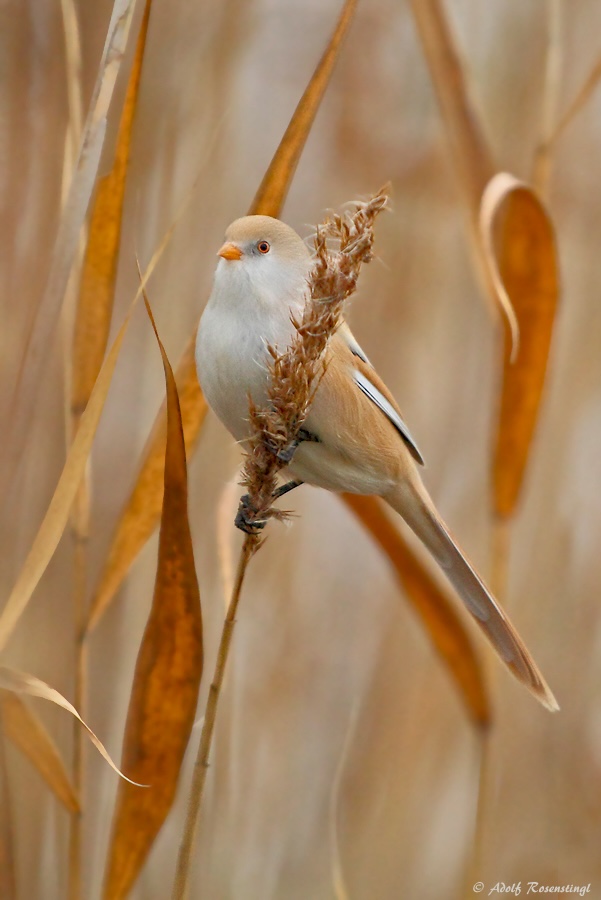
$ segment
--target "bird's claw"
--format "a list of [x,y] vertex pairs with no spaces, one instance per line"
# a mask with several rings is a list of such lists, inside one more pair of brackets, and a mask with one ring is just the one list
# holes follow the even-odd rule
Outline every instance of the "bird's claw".
[[235,521],[235,526],[247,534],[252,535],[256,535],[260,533],[267,523],[266,519],[255,520],[253,517],[257,511],[251,503],[249,495],[245,494],[241,498]]
[[276,451],[276,456],[279,461],[289,465],[299,444],[300,440],[296,439],[288,445],[281,449]]
[[285,447],[275,451],[276,458],[286,464],[290,463],[300,443],[305,442],[320,442],[320,439],[315,435],[306,429],[302,428],[298,432],[297,437]]

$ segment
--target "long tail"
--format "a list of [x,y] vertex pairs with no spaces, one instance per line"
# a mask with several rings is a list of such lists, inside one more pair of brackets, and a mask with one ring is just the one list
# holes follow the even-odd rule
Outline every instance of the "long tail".
[[432,554],[501,658],[512,672],[548,710],[557,711],[559,707],[535,662],[512,624],[451,536],[423,485],[417,479],[412,483],[406,481],[384,498],[403,518]]

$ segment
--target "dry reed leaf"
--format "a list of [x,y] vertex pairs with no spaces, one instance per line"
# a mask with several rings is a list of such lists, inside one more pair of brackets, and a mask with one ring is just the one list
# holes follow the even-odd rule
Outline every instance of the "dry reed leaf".
[[10,440],[4,443],[8,457],[2,469],[5,478],[9,478],[22,457],[38,391],[48,356],[54,345],[51,339],[57,324],[80,233],[95,182],[106,130],[108,113],[117,77],[123,57],[135,4],[134,0],[115,0],[106,41],[75,171],[61,218],[52,255],[50,269],[45,289],[29,331],[11,400],[11,410],[7,421],[11,422]]
[[4,900],[16,900],[15,866],[10,795],[8,775],[6,764],[5,748],[2,717],[0,713],[0,897]]
[[66,199],[70,177],[73,171],[79,150],[83,125],[83,105],[81,75],[82,65],[81,38],[75,0],[60,0],[65,52],[65,76],[68,112],[68,119],[65,135],[61,184],[61,197],[62,203]]
[[68,811],[76,813],[80,811],[78,799],[64,764],[54,741],[40,720],[24,701],[15,694],[4,692],[0,697],[0,710],[3,720],[5,734],[21,751],[29,760],[58,799]]
[[[466,198],[476,250],[480,259],[487,254],[480,241],[481,233],[478,228],[482,194],[495,173],[496,167],[478,115],[470,95],[461,57],[441,4],[438,0],[411,0],[412,9],[445,125],[454,160]],[[486,287],[508,321],[512,335],[513,344],[517,346],[518,332],[515,314],[505,294],[496,290],[488,282]]]
[[473,222],[477,221],[481,195],[486,185],[495,172],[493,157],[471,97],[460,53],[439,0],[411,0],[411,7],[449,139],[454,158],[468,202]]
[[370,533],[389,559],[408,599],[415,609],[426,629],[438,654],[444,660],[451,675],[461,694],[470,716],[477,725],[485,727],[490,724],[491,716],[488,696],[481,664],[476,654],[467,631],[450,601],[406,543],[377,498],[344,494],[343,499]]
[[519,497],[540,407],[559,293],[559,276],[553,225],[541,202],[528,186],[507,173],[499,173],[491,181],[484,193],[482,201],[481,224],[491,276],[498,290],[506,293],[515,310],[520,330],[520,342],[515,362],[511,360],[511,342],[508,337],[505,344],[505,357],[493,471],[495,513],[505,519],[513,514]]
[[251,205],[247,215],[266,215],[278,217],[314,120],[331,77],[334,66],[338,58],[341,44],[348,30],[357,6],[357,0],[346,0],[328,45],[296,109]]
[[[91,741],[99,752],[117,774],[125,781],[129,781],[112,760],[106,749],[100,740],[81,717],[73,705],[57,691],[41,680],[36,677],[5,666],[0,666],[0,689],[19,694],[23,694],[47,700],[66,710],[79,721],[87,733]],[[136,786],[141,788],[145,786],[140,784]]]
[[123,206],[133,124],[139,89],[151,4],[147,0],[122,112],[112,170],[98,181],[90,220],[88,242],[83,264],[73,342],[72,405],[75,414],[80,415],[85,408],[101,366],[107,344],[112,314],[120,242]]
[[[94,629],[111,602],[137,556],[157,526],[162,504],[162,462],[164,453],[166,408],[164,404],[158,413],[140,465],[134,486],[118,521],[99,583],[92,601],[88,629]],[[347,0],[325,51],[295,111],[248,213],[279,216],[315,116],[324,94],[343,40],[356,6],[356,0]],[[195,332],[188,342],[176,368],[176,374],[187,453],[192,455],[207,411],[207,406],[198,384],[195,361]]]
[[149,785],[144,791],[125,784],[120,785],[116,803],[104,891],[106,900],[125,897],[133,884],[173,803],[181,766],[194,721],[203,662],[201,608],[188,518],[187,473],[185,447],[175,379],[147,303],[148,311],[162,356],[167,390],[168,426],[164,471],[164,497],[160,531],[158,565],[153,602],[137,660],[125,731],[122,766],[132,777]]
[[9,597],[0,615],[0,650],[5,646],[19,620],[54,553],[67,524],[71,508],[79,488],[91,450],[92,444],[108,392],[119,353],[135,304],[135,299],[124,321],[102,366],[88,404],[81,418],[80,425],[70,448],[60,477],[47,511]]

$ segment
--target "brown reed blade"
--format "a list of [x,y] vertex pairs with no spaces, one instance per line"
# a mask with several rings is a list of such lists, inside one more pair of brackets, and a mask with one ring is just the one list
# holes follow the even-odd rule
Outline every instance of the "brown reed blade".
[[[119,126],[112,168],[108,175],[98,181],[90,218],[88,237],[81,274],[72,346],[71,365],[71,405],[72,431],[76,430],[79,419],[86,406],[102,364],[108,341],[113,309],[122,225],[122,218],[133,124],[138,95],[152,0],[146,0]],[[87,547],[89,524],[88,512],[90,499],[87,482],[83,481],[73,510],[74,556],[74,614],[76,633],[76,670],[74,688],[74,701],[85,714],[85,696],[86,648],[83,638],[87,615]],[[70,897],[75,900],[81,896],[81,815],[72,818],[70,850]],[[74,736],[75,743],[72,762],[74,788],[81,794],[84,779],[83,735],[77,730]]]
[[187,471],[183,431],[175,380],[145,296],[147,308],[162,356],[165,373],[168,412],[167,441],[164,470],[164,496],[160,531],[158,565],[152,606],[137,659],[124,739],[122,766],[135,780],[150,785],[145,791],[127,784],[120,786],[116,802],[103,897],[109,900],[125,897],[138,876],[150,849],[173,803],[183,759],[194,721],[203,662],[201,609],[188,516]]
[[328,45],[297,107],[257,192],[247,215],[266,215],[278,217],[318,110],[331,77],[334,66],[339,56],[340,47],[352,20],[357,6],[357,0],[346,0]]
[[506,335],[504,364],[493,466],[494,508],[498,517],[508,518],[514,514],[518,502],[539,414],[559,295],[559,273],[553,225],[542,203],[529,186],[502,172],[492,180],[483,197],[482,227],[495,237],[487,239],[493,248],[489,258],[493,279],[507,294],[515,310],[520,330],[520,343],[515,361],[511,362],[511,341]]
[[55,742],[33,710],[18,695],[3,691],[0,696],[0,711],[3,719],[5,735],[29,760],[56,797],[68,811],[76,813],[80,810],[79,801]]
[[102,59],[82,140],[80,153],[56,235],[47,282],[28,334],[14,388],[10,397],[10,440],[3,441],[4,464],[0,469],[0,478],[9,479],[13,474],[23,454],[45,365],[54,343],[52,339],[58,320],[81,229],[94,187],[106,130],[110,104],[125,49],[135,5],[134,0],[115,4],[109,26]]
[[391,564],[402,586],[406,596],[420,618],[438,654],[444,662],[461,695],[469,715],[477,725],[485,727],[491,723],[491,710],[482,665],[474,649],[472,641],[444,590],[439,586],[406,543],[399,531],[385,511],[383,504],[378,498],[344,494],[343,499],[383,551]]
[[[89,630],[95,627],[110,604],[137,556],[158,525],[162,501],[162,464],[165,436],[165,408],[163,404],[157,415],[140,464],[134,485],[121,514],[111,541],[108,555],[91,606]],[[344,36],[354,13],[357,0],[347,0],[326,50],[312,77],[268,168],[248,214],[279,215],[287,195],[295,170],[326,88]],[[191,336],[178,363],[175,375],[179,392],[187,454],[192,455],[207,412],[207,406],[198,384],[195,361],[195,332]]]
[[[75,708],[63,695],[43,681],[34,676],[6,666],[0,666],[0,690],[3,690],[47,700],[67,711],[79,721],[93,744],[113,770],[124,780],[129,780],[115,764],[102,743],[81,717]],[[144,785],[138,785],[141,789]]]
[[147,0],[143,16],[120,122],[112,170],[98,181],[90,219],[88,240],[82,269],[73,343],[72,406],[75,416],[80,415],[87,403],[104,357],[111,322],[121,234],[122,217],[133,124],[137,102],[152,0]]
[[[166,433],[166,406],[164,403],[157,415],[132,491],[118,521],[99,583],[93,598],[89,613],[88,630],[93,631],[114,598],[135,559],[153,533],[159,521],[163,502],[163,476]],[[187,455],[191,454],[208,410],[207,405],[199,386],[194,361],[194,344],[191,343],[180,363],[183,370],[176,378],[178,387],[180,408]]]

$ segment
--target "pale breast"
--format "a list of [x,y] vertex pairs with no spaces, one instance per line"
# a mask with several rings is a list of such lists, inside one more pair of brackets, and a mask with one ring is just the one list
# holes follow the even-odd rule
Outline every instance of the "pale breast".
[[248,436],[249,394],[257,405],[265,405],[268,382],[268,343],[283,348],[287,346],[294,330],[287,316],[274,324],[273,318],[262,322],[261,311],[256,308],[250,316],[243,307],[235,314],[224,315],[224,310],[210,301],[203,314],[199,328],[196,345],[196,364],[200,384],[208,403],[236,440],[241,440]]

